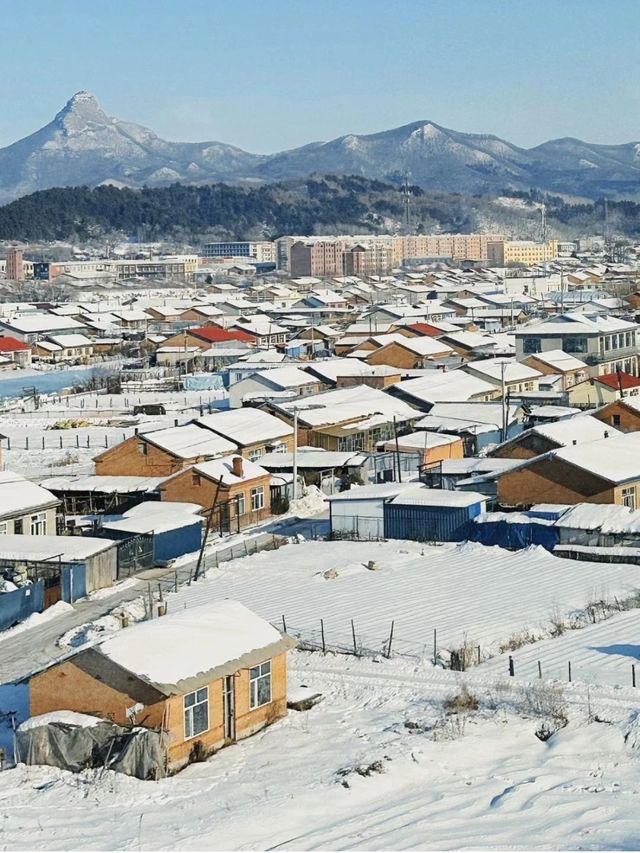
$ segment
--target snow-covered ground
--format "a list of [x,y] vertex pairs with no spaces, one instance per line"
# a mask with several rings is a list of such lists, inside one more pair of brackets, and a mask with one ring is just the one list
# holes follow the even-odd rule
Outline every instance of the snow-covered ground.
[[634,737],[625,743],[633,699],[605,689],[601,697],[591,697],[590,712],[578,688],[559,699],[570,721],[546,743],[534,736],[541,722],[521,685],[478,684],[469,676],[469,690],[480,699],[480,710],[444,716],[442,700],[460,691],[461,677],[449,672],[427,671],[396,660],[377,662],[294,652],[290,657],[290,685],[308,684],[325,695],[322,702],[307,712],[295,712],[258,735],[229,748],[171,778],[152,784],[109,772],[89,771],[76,775],[52,768],[20,766],[0,774],[3,845],[9,849],[265,850],[353,849],[380,850],[487,848],[532,849],[637,849],[640,836],[638,775],[640,763]]
[[538,678],[538,661],[544,677],[568,681],[570,662],[572,680],[598,685],[602,684],[632,686],[634,665],[636,669],[636,683],[640,690],[640,610],[635,609],[614,615],[609,619],[576,631],[570,631],[557,638],[545,640],[496,657],[482,665],[481,669],[492,674],[507,674],[509,653],[513,658],[516,675],[525,678]]
[[[288,628],[306,639],[320,641],[320,618],[323,622],[327,644],[352,646],[351,619],[355,625],[358,644],[373,650],[382,650],[394,621],[393,651],[430,658],[436,628],[438,649],[455,648],[464,643],[480,647],[483,658],[498,651],[500,643],[525,629],[548,637],[552,619],[569,616],[594,600],[627,595],[640,587],[640,566],[567,561],[555,557],[540,547],[516,553],[475,544],[427,546],[414,542],[394,540],[383,542],[306,542],[238,559],[207,570],[207,578],[168,597],[169,611],[222,597],[236,598],[268,620],[280,624],[283,615]],[[370,561],[376,564],[376,571],[366,568]]]

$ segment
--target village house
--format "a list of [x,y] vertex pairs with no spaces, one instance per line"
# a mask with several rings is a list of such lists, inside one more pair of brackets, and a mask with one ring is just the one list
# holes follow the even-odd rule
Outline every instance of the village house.
[[70,334],[66,335],[50,335],[44,340],[40,340],[32,346],[33,355],[43,360],[60,361],[91,357],[93,350],[93,341],[82,334]]
[[575,385],[569,389],[568,398],[570,405],[575,406],[589,408],[606,404],[622,398],[635,397],[640,396],[640,378],[620,371],[589,378]]
[[29,345],[10,336],[0,337],[0,357],[8,359],[16,365],[23,367],[30,367],[32,359],[32,351]]
[[224,315],[223,311],[214,305],[202,304],[197,305],[193,305],[186,309],[181,310],[179,316],[179,320],[185,322],[193,322],[205,324],[213,322],[218,318]]
[[397,333],[390,333],[385,335],[375,336],[358,345],[356,352],[368,364],[373,365],[383,364],[403,369],[415,369],[424,367],[428,362],[449,357],[453,354],[452,348],[436,339],[427,336],[421,337],[407,337]]
[[224,455],[237,450],[236,443],[200,427],[196,423],[135,435],[117,445],[106,450],[94,458],[96,474],[153,477],[167,477],[198,462]]
[[225,746],[252,735],[286,715],[286,654],[296,643],[236,601],[225,600],[190,608],[136,624],[97,645],[82,649],[29,678],[30,716],[65,710],[92,715],[125,726],[134,724],[164,734],[167,771],[174,772],[194,760],[200,760]]
[[561,385],[563,392],[588,378],[589,374],[588,364],[563,350],[550,350],[529,355],[522,359],[522,364],[529,366],[545,376],[551,376],[558,375],[562,377]]
[[318,393],[326,387],[318,378],[294,366],[284,366],[262,371],[258,370],[236,383],[229,386],[229,404],[232,409],[242,407],[244,400],[267,399],[279,396],[296,397],[305,396]]
[[500,395],[500,391],[494,384],[458,369],[449,371],[433,369],[427,371],[421,376],[396,383],[388,388],[388,393],[406,401],[423,412],[428,412],[436,402],[453,402],[472,401],[485,402],[497,399]]
[[541,423],[526,430],[489,451],[488,456],[502,458],[526,459],[535,457],[563,447],[601,439],[615,434],[617,430],[609,428],[598,419],[590,415],[582,414],[550,423]]
[[52,492],[28,480],[20,474],[3,470],[0,474],[0,535],[22,534],[28,536],[41,536],[55,534],[57,510],[61,502]]
[[523,508],[539,503],[573,505],[577,503],[619,504],[636,510],[640,493],[640,432],[623,434],[615,432],[609,437],[567,446],[524,461],[518,466],[504,472],[497,479],[497,501],[502,507]]
[[361,451],[374,452],[378,443],[393,438],[395,429],[410,428],[419,415],[412,407],[380,390],[361,385],[325,392],[303,400],[290,402],[272,402],[268,407],[293,425],[297,411],[298,433],[298,442],[300,446],[306,445],[333,451]]
[[230,330],[238,330],[247,334],[254,338],[257,346],[264,347],[274,346],[278,344],[284,344],[287,338],[288,330],[284,327],[279,325],[273,321],[267,316],[261,315],[257,315],[252,317],[241,317],[229,326]]
[[86,326],[71,318],[62,316],[62,317],[51,314],[33,314],[31,315],[0,320],[0,334],[7,335],[23,342],[31,344],[42,338],[46,337],[52,334],[71,334],[82,333],[86,332]]
[[640,430],[640,398],[633,398],[617,399],[591,412],[592,416],[624,433],[633,432]]
[[284,453],[291,452],[293,448],[293,428],[281,418],[261,409],[247,407],[239,409],[205,415],[196,420],[197,424],[234,444],[240,455],[254,462],[267,453]]
[[271,474],[256,463],[238,456],[230,456],[197,464],[163,481],[159,489],[162,501],[173,501],[199,504],[207,515],[211,515],[211,529],[221,533],[238,532],[248,526],[269,517],[271,513],[271,499],[270,494]]
[[226,330],[213,325],[202,327],[195,327],[183,330],[169,337],[163,342],[163,346],[181,346],[185,347],[196,346],[203,350],[208,350],[215,344],[225,344],[231,342],[240,342],[251,345],[255,343],[254,338],[245,332],[238,330]]
[[506,394],[517,395],[538,391],[538,382],[541,376],[540,372],[512,359],[495,358],[493,359],[484,359],[467,363],[464,367],[464,371],[494,385]]
[[379,445],[378,449],[384,452],[395,452],[412,454],[419,457],[420,464],[428,466],[435,465],[446,460],[464,458],[464,446],[462,441],[459,437],[447,434],[440,434],[423,430],[413,432],[399,436],[397,440],[388,441]]
[[521,361],[528,356],[559,349],[577,357],[588,365],[590,375],[595,376],[620,370],[635,375],[639,374],[637,346],[637,324],[616,317],[603,315],[588,315],[580,313],[567,313],[554,316],[545,321],[515,330],[517,360]]

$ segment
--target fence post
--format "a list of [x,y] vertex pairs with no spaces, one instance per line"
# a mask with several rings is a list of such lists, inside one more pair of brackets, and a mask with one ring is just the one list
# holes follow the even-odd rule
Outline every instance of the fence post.
[[59,437],[59,444],[61,450],[63,446],[63,441],[62,436],[61,434]]
[[163,600],[162,587],[160,582],[158,582],[159,601],[162,602],[163,602]]
[[87,440],[86,445],[88,449],[90,446],[90,435],[87,435]]
[[478,645],[477,650],[477,665],[480,665],[481,661],[481,649],[480,645]]
[[324,623],[322,617],[320,620],[321,632],[322,646],[323,654],[326,654],[326,645],[325,640]]
[[106,433],[104,437],[104,442],[105,448],[108,448],[108,436]]
[[635,689],[636,685],[636,677],[635,664],[632,664],[632,685]]
[[79,448],[80,444],[80,439],[78,434],[76,434],[76,447]]
[[389,637],[386,657],[390,659],[393,638],[394,630],[394,620],[392,620],[390,629],[390,633]]
[[178,590],[178,574],[177,570],[175,570],[174,575],[174,590],[177,594]]
[[45,447],[45,438],[43,434],[42,439],[42,448],[44,451]]
[[509,676],[512,677],[515,675],[514,661],[512,655],[509,655]]
[[353,619],[351,619],[352,638],[353,640],[354,655],[357,656],[358,652],[357,651],[357,644],[355,628]]
[[148,582],[148,586],[149,608],[149,619],[153,619],[153,597],[151,589],[151,584],[152,583]]
[[286,635],[287,629],[286,620],[284,614],[282,615],[282,619],[283,633],[285,633]]
[[7,437],[7,449],[10,450],[11,450],[11,438],[9,437]]
[[568,661],[568,681],[571,682],[572,680],[572,672],[571,661]]
[[25,449],[28,450],[29,448],[29,438],[27,435],[25,438]]
[[539,679],[542,679],[542,670],[541,663],[538,659],[537,666],[538,664],[538,675]]
[[434,628],[433,633],[433,665],[436,666],[437,662],[437,629]]

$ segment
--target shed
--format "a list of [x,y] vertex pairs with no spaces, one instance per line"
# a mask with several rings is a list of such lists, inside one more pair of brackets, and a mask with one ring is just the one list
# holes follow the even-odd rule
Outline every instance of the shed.
[[349,538],[365,540],[384,538],[384,508],[386,504],[408,489],[416,489],[416,482],[404,483],[390,482],[371,486],[353,487],[347,491],[328,497],[330,509],[330,529],[332,538]]
[[469,538],[472,519],[478,516],[486,510],[486,497],[476,492],[462,492],[419,487],[404,491],[383,506],[385,538],[406,539],[421,541],[461,541]]
[[122,541],[136,536],[145,535],[152,537],[153,563],[164,563],[183,555],[197,551],[201,545],[203,518],[199,513],[201,509],[199,504],[172,502],[166,503],[148,501],[140,504],[124,513],[121,518],[106,522],[102,525],[107,538]]

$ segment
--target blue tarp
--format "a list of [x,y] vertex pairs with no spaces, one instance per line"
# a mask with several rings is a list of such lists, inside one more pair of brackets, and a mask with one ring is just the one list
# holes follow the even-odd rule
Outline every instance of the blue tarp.
[[512,523],[502,520],[477,522],[472,525],[469,534],[469,538],[484,545],[490,546],[497,545],[504,548],[514,550],[523,549],[533,545],[539,545],[552,552],[559,540],[558,531],[554,526],[537,524],[533,519],[530,523],[522,522]]
[[4,630],[25,619],[29,616],[44,609],[44,581],[39,581],[29,586],[23,587],[16,590],[0,594],[0,630]]
[[183,376],[183,386],[184,390],[189,391],[223,390],[224,386],[222,375],[218,373],[200,373],[196,374]]

